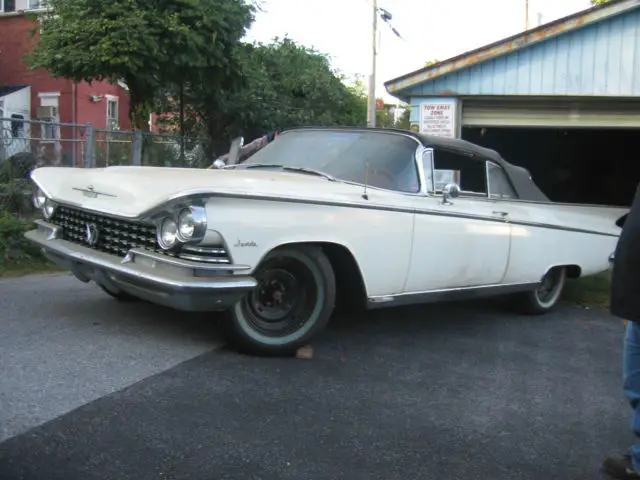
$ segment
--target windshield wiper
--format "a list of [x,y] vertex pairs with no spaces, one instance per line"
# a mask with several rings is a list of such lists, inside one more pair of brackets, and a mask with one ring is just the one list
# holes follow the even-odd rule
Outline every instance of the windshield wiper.
[[298,167],[288,166],[276,164],[244,164],[245,168],[278,168],[286,171],[290,171],[303,173],[315,175],[323,177],[331,181],[337,181],[337,179],[331,175],[325,173],[320,171],[308,168],[302,167]]
[[296,167],[282,166],[283,170],[299,172],[321,176],[331,181],[337,181],[337,179],[331,175],[320,171],[303,167]]

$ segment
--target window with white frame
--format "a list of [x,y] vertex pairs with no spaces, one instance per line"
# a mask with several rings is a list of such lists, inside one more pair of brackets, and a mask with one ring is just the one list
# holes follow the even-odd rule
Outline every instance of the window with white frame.
[[55,140],[59,138],[59,125],[56,124],[59,120],[58,107],[48,107],[48,116],[39,117],[39,121],[42,121],[41,128],[41,136],[42,140]]
[[39,93],[41,107],[38,110],[38,121],[43,122],[41,125],[41,139],[44,141],[53,141],[60,138],[59,113],[59,93]]
[[47,7],[47,1],[45,0],[27,0],[27,9],[42,9]]
[[107,96],[107,121],[106,126],[107,130],[119,130],[119,106],[118,97]]
[[16,10],[16,0],[0,0],[0,12],[15,12]]

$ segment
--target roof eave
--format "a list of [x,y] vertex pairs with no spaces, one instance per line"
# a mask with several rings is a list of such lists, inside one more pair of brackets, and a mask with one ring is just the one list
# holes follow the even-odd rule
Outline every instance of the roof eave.
[[634,9],[640,7],[640,0],[613,0],[609,3],[588,9],[540,26],[522,33],[479,48],[452,58],[388,81],[384,85],[388,93],[406,101],[402,91],[430,80],[505,54],[510,53],[559,35],[606,19]]

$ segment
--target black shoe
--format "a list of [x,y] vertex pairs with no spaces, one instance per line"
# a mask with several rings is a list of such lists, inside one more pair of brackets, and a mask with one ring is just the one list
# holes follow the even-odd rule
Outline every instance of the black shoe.
[[626,454],[621,457],[607,457],[604,461],[602,467],[604,472],[616,479],[626,480],[627,479],[640,479],[640,472],[635,469],[633,465],[629,454]]

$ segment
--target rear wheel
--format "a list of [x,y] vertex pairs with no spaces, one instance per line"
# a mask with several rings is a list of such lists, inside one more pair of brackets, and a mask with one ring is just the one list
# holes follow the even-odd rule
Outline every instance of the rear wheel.
[[552,310],[557,304],[561,297],[566,282],[567,272],[566,268],[562,267],[557,267],[548,271],[542,279],[540,284],[535,290],[518,294],[513,298],[519,311],[529,314],[543,314]]
[[223,322],[223,331],[231,345],[243,352],[258,355],[289,355],[305,344],[325,327],[334,309],[336,294],[336,285],[334,272],[329,261],[320,248],[309,246],[285,247],[272,251],[257,269],[254,275],[259,285],[235,305],[231,311],[227,312]]

